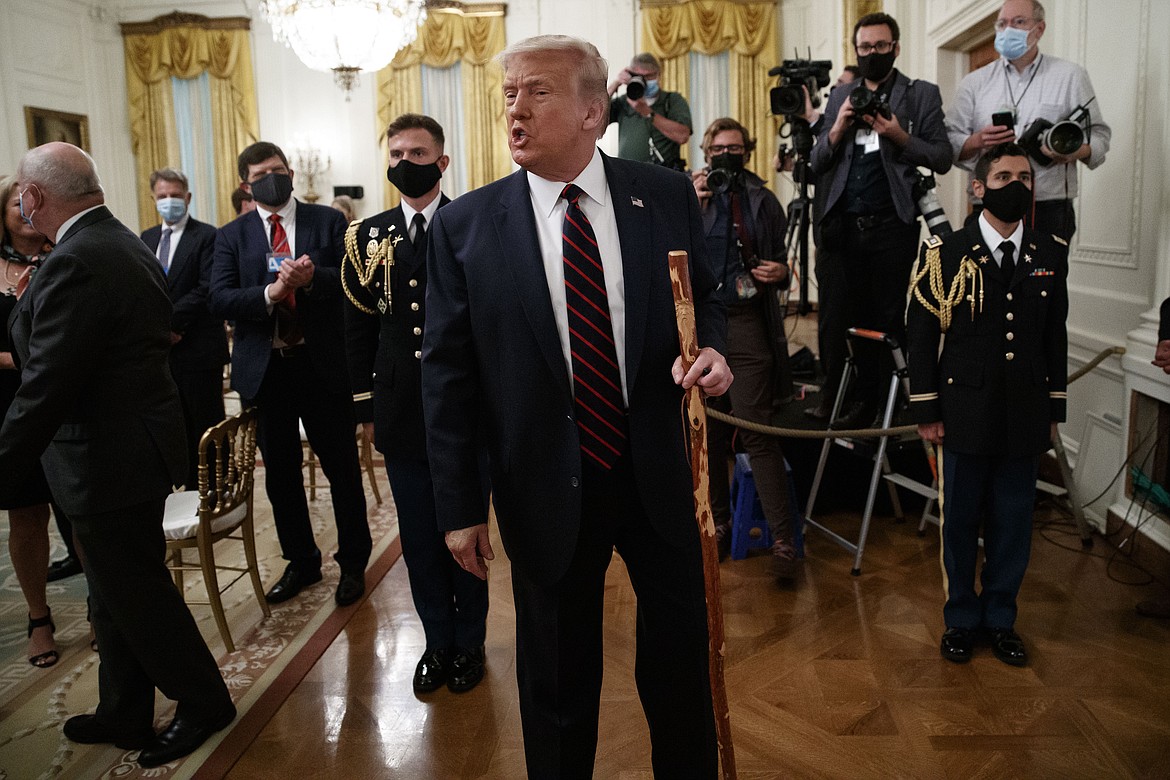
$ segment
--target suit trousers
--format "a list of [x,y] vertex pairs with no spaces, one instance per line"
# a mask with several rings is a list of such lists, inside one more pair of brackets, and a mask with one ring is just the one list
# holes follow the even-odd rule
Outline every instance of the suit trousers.
[[372,548],[355,434],[352,398],[348,393],[331,392],[303,348],[286,357],[274,350],[257,396],[247,402],[258,407],[257,441],[265,464],[267,496],[273,508],[274,519],[284,559],[307,569],[319,568],[321,554],[315,542],[309,515],[302,470],[303,456],[298,420],[302,421],[309,442],[328,481],[338,536],[338,550],[335,557],[343,571],[359,573],[365,570]]
[[[794,511],[789,505],[785,462],[779,438],[745,429],[736,429],[720,421],[708,420],[708,433],[713,517],[730,521],[728,484],[724,478],[733,433],[738,436],[750,458],[757,491],[773,538],[791,541],[793,533],[792,519]],[[763,424],[770,424],[777,392],[775,363],[763,301],[756,296],[747,302],[728,306],[727,359],[735,378],[729,391],[731,411],[740,418]]]
[[224,420],[225,412],[223,397],[223,368],[195,370],[177,370],[172,364],[172,375],[178,388],[180,402],[183,410],[188,448],[188,473],[185,485],[188,490],[196,490],[198,486],[198,449],[200,440],[207,429]]
[[[1016,600],[1030,556],[1032,521],[1039,456],[987,456],[956,452],[944,446],[939,459],[940,487],[940,533],[945,595],[944,617],[947,628],[1013,628],[1017,612]],[[977,557],[981,518],[984,543],[984,563],[980,577],[981,591],[977,594],[975,588]]]
[[[838,264],[841,269],[840,282],[841,301],[845,314],[844,320],[839,320],[842,334],[850,327],[868,328],[890,334],[905,349],[905,314],[911,273],[917,254],[920,230],[918,220],[908,224],[895,220],[867,230],[858,229],[855,218],[834,215],[826,218],[824,229],[826,244],[825,251],[835,253],[830,262]],[[859,401],[873,401],[882,407],[893,364],[888,348],[878,342],[854,341],[855,363],[858,374],[852,398]]]
[[456,647],[477,649],[485,643],[488,603],[488,583],[460,567],[446,546],[444,534],[438,529],[432,479],[427,461],[404,458],[386,458],[386,468],[397,512],[404,560],[406,564],[414,604],[424,627],[428,650],[444,650]]
[[71,518],[85,561],[93,627],[100,647],[98,722],[126,732],[153,728],[155,688],[178,703],[177,715],[200,722],[219,716],[232,702],[218,668],[190,612],[165,565],[165,542],[161,527],[165,500],[161,498],[122,509],[94,515],[74,514]]
[[[635,682],[649,726],[654,774],[660,778],[715,778],[717,771],[717,749],[708,674],[708,646],[702,565],[697,531],[684,548],[673,547],[654,531],[640,501],[627,455],[608,473],[585,465],[582,477],[582,517],[575,553],[567,573],[557,584],[537,584],[513,566],[512,575],[517,618],[517,675],[528,777],[566,780],[592,777],[596,746],[603,667],[602,629],[605,576],[615,548],[625,562],[637,599]],[[694,518],[680,517],[678,522],[694,524]]]

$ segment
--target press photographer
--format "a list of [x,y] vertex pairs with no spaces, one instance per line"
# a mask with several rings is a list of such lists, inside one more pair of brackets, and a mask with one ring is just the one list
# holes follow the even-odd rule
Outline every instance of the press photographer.
[[[770,424],[774,399],[790,395],[791,387],[779,387],[779,376],[788,358],[778,294],[790,278],[783,244],[786,222],[780,203],[760,177],[745,168],[756,145],[742,124],[731,118],[719,118],[706,129],[702,145],[707,166],[691,175],[700,204],[704,235],[720,296],[728,306],[727,359],[735,378],[729,394],[731,406],[737,416],[760,423]],[[784,460],[777,438],[744,429],[738,433],[751,459],[757,488],[774,540],[772,551],[775,576],[789,578],[795,574],[798,564],[792,542],[794,509],[789,506]],[[709,442],[711,462],[711,495],[718,536],[725,547],[730,541],[729,485],[725,478],[732,429],[711,420]]]
[[[1003,4],[995,24],[995,46],[1001,58],[967,75],[960,83],[946,127],[957,165],[971,171],[982,152],[999,144],[1017,141],[1028,150],[1035,164],[1034,211],[1027,219],[1030,227],[1071,241],[1076,229],[1073,201],[1078,192],[1077,160],[1093,170],[1104,162],[1111,140],[1111,130],[1104,121],[1086,70],[1074,63],[1039,52],[1038,44],[1046,29],[1044,6],[1031,0],[1009,0]],[[972,193],[973,220],[982,208]],[[1077,139],[1077,128],[1084,133]],[[1058,124],[1068,118],[1070,124]]]
[[628,67],[622,70],[608,85],[608,94],[612,97],[623,84],[626,88],[624,95],[612,98],[610,105],[609,123],[618,122],[619,144],[618,156],[625,159],[654,163],[682,171],[687,168],[679,150],[689,141],[692,133],[691,111],[687,100],[679,93],[662,90],[659,83],[660,67],[658,60],[648,52],[635,55]]
[[[893,67],[900,51],[898,22],[885,13],[864,15],[853,28],[854,44],[864,88],[876,96],[873,114],[856,111],[854,91],[835,90],[828,100],[823,125],[810,157],[811,170],[821,185],[817,198],[823,198],[824,213],[818,234],[823,254],[840,269],[840,304],[825,314],[834,318],[829,337],[843,340],[846,328],[853,326],[887,332],[903,344],[905,299],[920,233],[915,192],[919,165],[941,175],[951,168],[952,154],[944,126],[941,97],[937,85],[921,80],[911,80]],[[845,429],[872,424],[894,363],[887,348],[866,343],[856,353],[858,372],[852,403],[835,424]],[[829,382],[836,382],[844,368],[842,364],[825,364]]]

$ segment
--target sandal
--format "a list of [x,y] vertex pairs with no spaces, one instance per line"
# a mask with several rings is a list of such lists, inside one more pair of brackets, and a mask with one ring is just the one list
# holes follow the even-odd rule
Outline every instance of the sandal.
[[[59,653],[55,648],[28,658],[29,664],[37,668],[44,669],[51,667],[57,663],[60,657]],[[38,628],[46,627],[50,628],[51,633],[55,633],[55,625],[51,619],[51,609],[49,614],[41,618],[35,619],[29,618],[27,634],[30,639],[33,631]]]

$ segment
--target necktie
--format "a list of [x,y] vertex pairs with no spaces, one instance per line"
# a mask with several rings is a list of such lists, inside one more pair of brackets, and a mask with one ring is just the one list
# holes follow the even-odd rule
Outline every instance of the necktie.
[[[277,302],[274,308],[277,321],[277,337],[287,346],[293,346],[303,341],[303,335],[296,310],[296,300],[295,291],[282,300]],[[281,223],[282,219],[279,214],[271,214],[268,218],[271,224],[271,242],[273,254],[284,256],[292,256],[286,232]]]
[[602,264],[594,231],[578,202],[584,191],[570,183],[561,194],[568,202],[562,230],[565,285],[576,414],[582,455],[605,470],[611,470],[626,449],[627,432],[626,415]]
[[164,227],[158,248],[158,259],[165,273],[169,271],[170,255],[171,239],[173,230],[169,227]]
[[1014,250],[1014,244],[1010,241],[1004,241],[999,248],[1002,253],[1001,266],[1000,264],[1001,272],[1006,284],[1010,285],[1015,271]]
[[739,240],[741,257],[746,260],[751,258],[755,255],[753,242],[744,222],[741,200],[738,193],[733,191],[730,195],[732,217],[734,224],[734,229]]
[[425,253],[426,225],[424,216],[420,213],[416,213],[412,220],[412,225],[414,233],[414,237],[412,243],[414,253],[416,257],[420,257]]

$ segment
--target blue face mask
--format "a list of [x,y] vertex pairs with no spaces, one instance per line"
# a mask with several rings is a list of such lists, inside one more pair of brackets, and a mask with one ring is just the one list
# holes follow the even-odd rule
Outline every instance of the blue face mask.
[[35,230],[32,220],[32,217],[35,212],[35,210],[26,215],[23,203],[23,192],[18,194],[18,201],[20,216],[23,222]]
[[655,97],[659,92],[659,82],[655,78],[646,80],[645,98],[649,99]]
[[186,213],[187,205],[184,198],[172,197],[166,197],[156,201],[156,207],[160,215],[167,224],[174,224],[181,220]]
[[996,33],[994,45],[996,50],[1009,61],[1013,61],[1023,56],[1029,49],[1028,41],[1029,31],[1009,27]]

